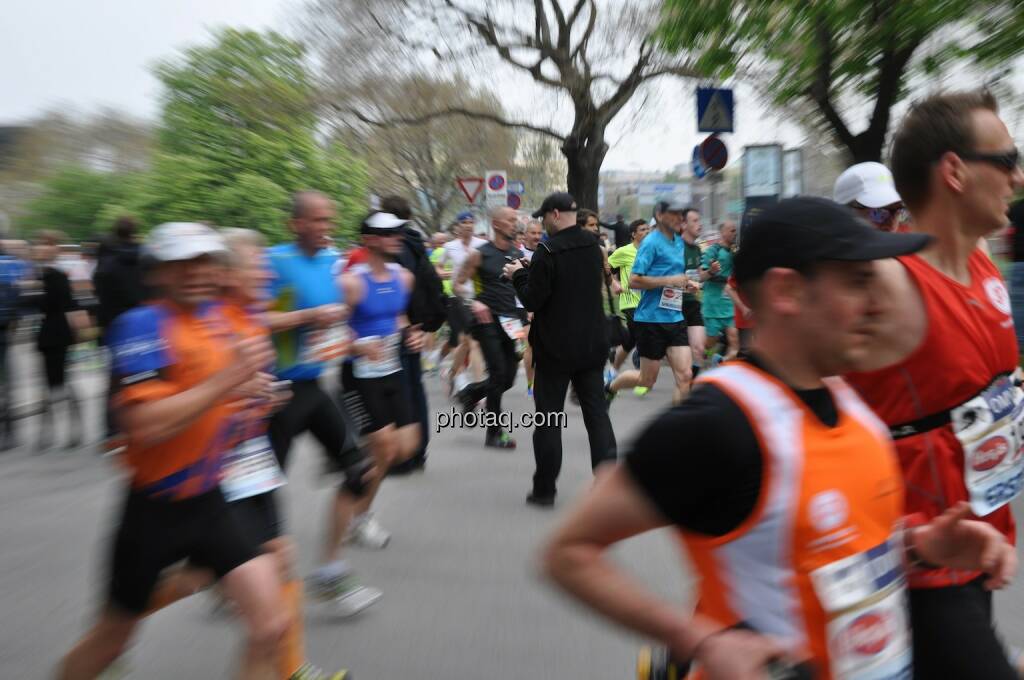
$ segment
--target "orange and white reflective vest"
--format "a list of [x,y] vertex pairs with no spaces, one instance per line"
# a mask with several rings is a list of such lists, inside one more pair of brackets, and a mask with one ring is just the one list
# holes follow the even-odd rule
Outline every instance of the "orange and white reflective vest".
[[722,537],[710,537],[683,531],[680,536],[701,578],[697,612],[728,626],[742,624],[776,638],[810,656],[820,678],[873,680],[911,678],[912,656],[900,520],[903,510],[903,484],[888,429],[841,378],[825,379],[837,407],[838,421],[835,427],[826,427],[789,387],[758,368],[736,361],[703,375],[698,381],[715,385],[741,407],[756,434],[764,458],[762,488],[754,512],[739,528]]

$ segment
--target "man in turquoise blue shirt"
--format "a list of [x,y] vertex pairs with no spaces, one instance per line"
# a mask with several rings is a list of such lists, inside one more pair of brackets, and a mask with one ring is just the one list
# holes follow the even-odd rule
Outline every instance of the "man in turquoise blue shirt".
[[708,350],[716,347],[722,334],[726,334],[728,349],[725,357],[732,360],[738,352],[739,344],[738,333],[735,327],[733,302],[725,290],[729,276],[733,274],[733,247],[736,236],[736,222],[727,219],[719,227],[720,238],[718,242],[711,245],[703,252],[701,263],[701,278],[704,282],[702,308],[706,327]]
[[637,394],[642,395],[653,386],[657,378],[662,358],[667,358],[675,379],[674,402],[680,401],[688,391],[692,375],[691,362],[692,357],[683,310],[683,293],[696,290],[696,285],[685,276],[684,246],[681,234],[687,207],[679,203],[664,201],[658,203],[655,209],[656,226],[642,242],[633,265],[630,281],[630,288],[643,291],[634,316],[637,349],[641,359],[640,370],[621,373],[606,389],[610,400],[620,388],[633,387]]
[[351,418],[318,382],[329,358],[341,355],[346,340],[340,325],[348,315],[334,271],[339,254],[330,247],[329,235],[334,226],[335,210],[332,200],[318,192],[306,191],[294,195],[290,223],[296,241],[268,249],[268,259],[272,274],[269,321],[277,351],[277,378],[290,381],[291,400],[270,419],[268,437],[282,469],[286,469],[286,462],[294,438],[308,430],[324,448],[330,470],[345,470],[347,480],[338,488],[320,563],[309,578],[310,593],[316,598],[333,604],[336,614],[353,615],[380,599],[380,590],[358,585],[348,564],[341,558],[342,544],[348,534],[353,541],[379,549],[387,544],[388,535],[365,510],[366,468],[370,464],[355,442]]

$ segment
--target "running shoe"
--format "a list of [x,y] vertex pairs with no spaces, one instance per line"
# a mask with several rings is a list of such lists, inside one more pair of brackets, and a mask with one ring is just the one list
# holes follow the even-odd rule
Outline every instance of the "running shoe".
[[290,676],[288,680],[353,680],[353,675],[345,668],[334,673],[329,673],[311,664],[306,663]]
[[633,392],[636,396],[641,397],[645,396],[650,390],[646,387],[641,386],[637,386],[633,388]]
[[516,448],[516,442],[515,441],[508,432],[502,431],[500,434],[492,436],[488,436],[485,441],[485,446],[491,448],[496,448],[509,450]]
[[307,591],[310,596],[324,604],[331,612],[339,616],[348,617],[356,615],[375,603],[382,597],[382,592],[378,589],[359,584],[354,573],[350,572],[342,576],[325,580],[312,575],[307,581]]
[[382,549],[386,547],[391,539],[391,535],[376,519],[372,513],[366,513],[354,519],[346,537],[346,542],[354,543],[363,547],[374,549]]

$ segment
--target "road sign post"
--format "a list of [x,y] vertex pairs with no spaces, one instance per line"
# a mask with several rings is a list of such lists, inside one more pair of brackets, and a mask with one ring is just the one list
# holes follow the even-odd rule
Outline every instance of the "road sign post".
[[488,208],[501,207],[506,206],[508,201],[508,183],[507,172],[503,170],[493,170],[487,172],[485,176],[485,203]]

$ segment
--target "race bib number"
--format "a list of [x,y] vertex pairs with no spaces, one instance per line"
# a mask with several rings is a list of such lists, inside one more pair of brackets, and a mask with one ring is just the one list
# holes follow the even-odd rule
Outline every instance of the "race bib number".
[[499,321],[502,328],[506,335],[516,343],[516,351],[521,354],[525,349],[525,330],[520,319],[517,317],[499,316]]
[[324,329],[311,331],[307,336],[305,345],[299,363],[318,363],[327,362],[340,358],[345,355],[349,336],[349,332],[345,324],[337,324]]
[[382,377],[393,374],[401,369],[400,356],[401,333],[397,332],[386,336],[372,338],[368,337],[363,340],[375,339],[381,343],[381,349],[378,360],[372,360],[364,356],[357,357],[353,362],[353,374],[356,378],[365,379]]
[[659,308],[667,309],[682,312],[683,292],[683,288],[665,287],[662,291],[661,297],[659,303]]
[[231,502],[261,494],[283,486],[287,482],[273,453],[269,439],[264,435],[241,442],[225,456],[222,467],[221,489],[226,501]]
[[964,456],[964,477],[972,512],[978,516],[985,516],[1016,498],[1024,485],[1024,393],[1009,376],[1000,376],[980,394],[950,412],[953,430],[962,447]]
[[826,616],[826,632],[832,675],[837,680],[912,680],[912,656],[905,575],[903,567],[901,539],[897,536],[874,548],[816,569],[811,574],[812,583]]

